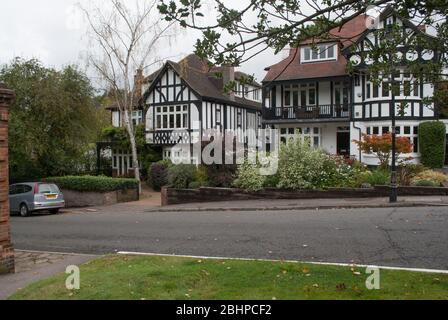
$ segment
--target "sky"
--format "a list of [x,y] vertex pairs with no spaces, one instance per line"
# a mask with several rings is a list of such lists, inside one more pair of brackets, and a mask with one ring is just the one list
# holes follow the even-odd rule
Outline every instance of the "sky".
[[[9,62],[15,57],[30,58],[36,58],[43,62],[45,66],[59,68],[71,64],[76,64],[93,78],[92,70],[87,69],[85,55],[89,45],[87,33],[87,26],[76,6],[78,2],[84,3],[89,0],[16,0],[14,1],[2,1],[2,8],[0,12],[0,66]],[[162,44],[159,54],[160,58],[169,57],[173,60],[179,60],[193,51],[193,45],[199,36],[197,32],[190,30],[179,30],[176,40]],[[243,65],[240,70],[250,74],[255,74],[257,80],[261,81],[265,74],[264,68],[279,61],[282,56],[274,56],[272,52],[266,52]],[[228,0],[237,2],[239,0]]]

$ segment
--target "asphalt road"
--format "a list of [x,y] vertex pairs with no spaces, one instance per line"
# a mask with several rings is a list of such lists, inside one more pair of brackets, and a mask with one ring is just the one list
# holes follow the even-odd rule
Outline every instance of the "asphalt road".
[[168,213],[148,212],[133,209],[129,213],[121,206],[105,208],[95,213],[70,213],[53,216],[36,216],[28,218],[12,217],[12,234],[15,247],[20,249],[78,253],[100,254],[129,251],[189,255],[250,258],[289,259],[293,260],[369,264],[421,268],[448,269],[448,207],[335,210],[260,212],[184,212]]

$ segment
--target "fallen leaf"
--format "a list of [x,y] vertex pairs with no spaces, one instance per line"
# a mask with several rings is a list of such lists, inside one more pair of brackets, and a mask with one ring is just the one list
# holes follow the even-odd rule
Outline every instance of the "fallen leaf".
[[346,286],[345,283],[341,283],[341,284],[336,285],[336,289],[339,291],[341,291],[346,290]]

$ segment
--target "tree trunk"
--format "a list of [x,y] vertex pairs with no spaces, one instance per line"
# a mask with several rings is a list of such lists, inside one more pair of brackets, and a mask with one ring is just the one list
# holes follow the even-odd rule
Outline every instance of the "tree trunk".
[[142,191],[141,182],[140,171],[138,157],[137,147],[133,128],[130,121],[128,112],[127,109],[124,113],[124,120],[126,129],[128,133],[131,147],[131,153],[133,158],[133,162],[132,164],[134,169],[134,173],[135,179],[137,179],[139,183],[139,193],[140,195]]

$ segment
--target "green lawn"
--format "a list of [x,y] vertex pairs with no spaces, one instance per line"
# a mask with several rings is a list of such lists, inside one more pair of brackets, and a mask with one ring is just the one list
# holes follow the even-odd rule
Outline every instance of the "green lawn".
[[367,290],[365,286],[366,275],[365,269],[357,268],[276,262],[221,260],[202,260],[182,258],[163,257],[108,256],[81,266],[81,287],[80,291],[70,292],[65,287],[65,273],[60,275],[35,283],[13,295],[10,299],[185,299],[337,299],[448,299],[448,275],[385,270],[381,270],[381,290]]

